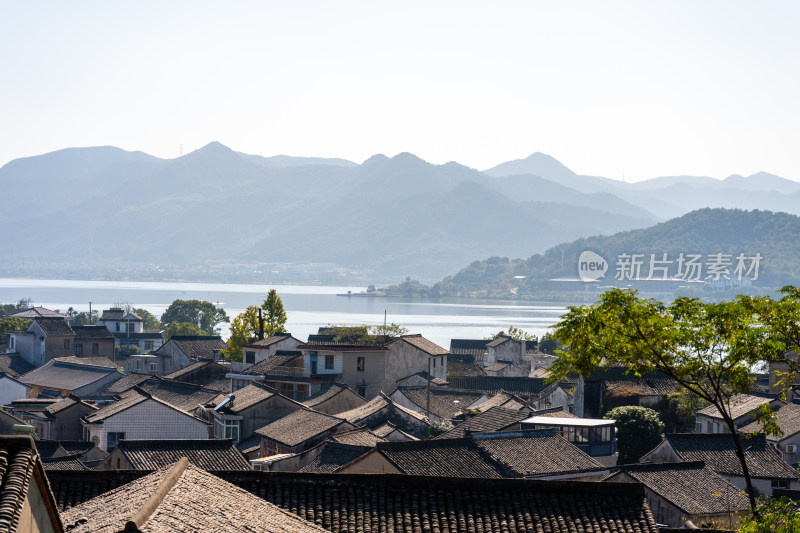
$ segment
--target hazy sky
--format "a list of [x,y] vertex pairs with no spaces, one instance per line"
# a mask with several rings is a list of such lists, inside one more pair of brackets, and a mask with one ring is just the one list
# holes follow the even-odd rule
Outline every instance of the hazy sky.
[[552,155],[577,172],[636,180],[662,175],[695,174],[719,177],[762,170],[800,180],[800,1],[647,1],[395,2],[219,2],[100,2],[0,2],[0,166],[13,159],[73,146],[111,145],[171,158],[217,140],[238,151],[255,154],[342,157],[359,162],[376,153],[411,152],[435,164],[454,160],[480,170],[539,151]]

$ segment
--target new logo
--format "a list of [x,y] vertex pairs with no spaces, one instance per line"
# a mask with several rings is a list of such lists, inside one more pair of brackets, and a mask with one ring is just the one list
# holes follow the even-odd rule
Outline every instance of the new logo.
[[585,282],[596,281],[604,277],[608,269],[608,263],[603,257],[592,251],[584,251],[579,255],[578,268],[578,274],[580,279]]

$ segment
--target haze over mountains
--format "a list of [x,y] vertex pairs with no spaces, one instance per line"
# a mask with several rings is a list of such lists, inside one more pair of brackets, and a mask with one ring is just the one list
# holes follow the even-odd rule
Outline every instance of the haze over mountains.
[[493,256],[526,257],[568,240],[649,226],[700,207],[732,207],[800,213],[800,183],[763,173],[721,180],[699,177],[668,177],[631,184],[600,177],[579,176],[551,157],[539,153],[480,172],[454,162],[434,166],[411,154],[373,156],[360,165],[344,159],[265,157],[235,152],[216,142],[177,159],[161,159],[112,147],[74,148],[13,161],[0,168],[0,194],[7,208],[0,212],[0,222],[6,229],[4,267],[23,274],[41,263],[113,268],[133,264],[182,265],[273,262],[325,262],[375,273],[376,280],[410,276],[428,281],[439,279],[475,260]]

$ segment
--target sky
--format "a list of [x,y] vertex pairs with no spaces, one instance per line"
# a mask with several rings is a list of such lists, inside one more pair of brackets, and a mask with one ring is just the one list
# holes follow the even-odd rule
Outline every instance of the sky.
[[288,2],[120,1],[0,2],[0,163],[69,147],[110,145],[172,159],[215,141],[249,154],[340,157],[360,163],[372,155],[411,152],[431,163],[457,162],[481,170],[537,152],[548,153],[578,173],[635,181],[666,175],[706,175],[718,178],[764,171],[800,181],[800,31],[800,1],[519,1]]

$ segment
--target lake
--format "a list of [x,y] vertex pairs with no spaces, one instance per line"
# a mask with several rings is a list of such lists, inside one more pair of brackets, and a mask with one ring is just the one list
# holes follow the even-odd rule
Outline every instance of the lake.
[[[270,288],[275,288],[282,300],[287,314],[287,330],[302,341],[324,325],[369,325],[382,324],[386,312],[386,321],[404,326],[411,333],[419,333],[447,349],[452,338],[485,338],[512,325],[541,337],[558,320],[567,308],[546,303],[446,298],[436,299],[377,298],[337,296],[351,291],[355,293],[365,291],[365,287],[349,287],[200,283],[50,280],[0,278],[0,302],[10,303],[29,297],[33,305],[64,311],[70,307],[78,311],[89,311],[89,301],[93,309],[98,311],[122,304],[143,308],[158,316],[176,299],[210,301],[225,309],[231,319],[250,305],[260,305]],[[224,339],[228,336],[228,329],[223,324],[221,333]]]

